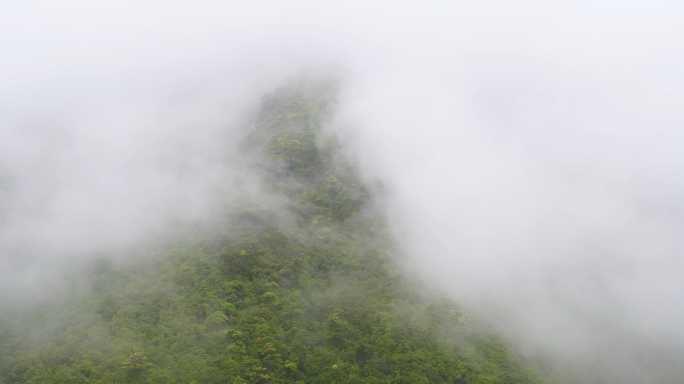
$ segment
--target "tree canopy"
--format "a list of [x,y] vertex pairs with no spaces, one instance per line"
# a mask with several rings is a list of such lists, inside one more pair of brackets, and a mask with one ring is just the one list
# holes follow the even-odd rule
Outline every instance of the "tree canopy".
[[262,191],[234,197],[223,217],[182,245],[123,266],[102,259],[90,269],[88,293],[70,297],[62,304],[0,317],[0,383],[342,383],[512,383],[548,383],[553,382],[487,327],[447,299],[426,295],[419,283],[403,270],[381,209],[374,208],[375,195],[352,162],[346,159],[337,138],[323,129],[335,105],[336,82],[332,79],[298,79],[264,96],[252,129],[245,135],[241,149],[249,173],[259,178]]

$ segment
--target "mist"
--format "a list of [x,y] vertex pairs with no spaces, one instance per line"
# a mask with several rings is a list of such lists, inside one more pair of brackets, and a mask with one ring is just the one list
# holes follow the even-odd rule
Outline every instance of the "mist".
[[262,95],[306,68],[334,65],[345,68],[343,92],[330,128],[344,138],[366,175],[383,181],[391,225],[411,268],[416,268],[426,283],[476,311],[530,350],[550,348],[575,356],[606,351],[626,334],[639,335],[676,349],[684,322],[681,239],[684,211],[684,122],[683,29],[678,19],[682,6],[666,1],[652,3],[578,2],[551,5],[539,2],[349,2],[342,4],[318,2],[163,2],[150,1],[103,6],[79,3],[7,3],[0,8],[0,47],[7,57],[0,65],[0,197],[0,298],[17,302],[56,287],[72,260],[117,253],[172,226],[203,219],[247,178],[231,157]]

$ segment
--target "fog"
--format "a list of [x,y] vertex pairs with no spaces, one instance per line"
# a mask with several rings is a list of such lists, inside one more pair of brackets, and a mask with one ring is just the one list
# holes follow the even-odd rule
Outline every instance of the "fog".
[[16,300],[56,285],[72,259],[118,252],[177,223],[203,219],[233,189],[237,171],[232,154],[262,95],[306,68],[335,65],[345,68],[345,86],[331,127],[346,139],[367,176],[380,179],[387,187],[387,205],[396,238],[427,283],[480,313],[531,350],[538,346],[576,354],[607,350],[627,333],[677,345],[684,322],[684,267],[680,253],[684,220],[684,109],[684,30],[678,18],[683,8],[673,2],[569,2],[553,5],[540,2],[302,2],[121,2],[108,6],[73,1],[57,5],[47,2],[8,2],[0,6],[0,48],[5,54],[0,66],[0,213],[0,297]]

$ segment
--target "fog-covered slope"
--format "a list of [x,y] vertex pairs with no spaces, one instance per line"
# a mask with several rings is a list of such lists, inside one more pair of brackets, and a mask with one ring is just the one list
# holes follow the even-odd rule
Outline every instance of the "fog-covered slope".
[[324,79],[295,80],[263,97],[260,109],[241,146],[245,170],[259,179],[257,186],[248,186],[214,219],[208,220],[179,248],[158,250],[131,263],[116,263],[103,259],[92,264],[84,275],[74,271],[74,290],[61,302],[19,313],[4,313],[0,319],[0,383],[288,383],[545,383],[550,381],[473,316],[463,313],[454,303],[438,298],[426,299],[426,294],[397,261],[398,252],[387,230],[382,210],[375,205],[374,188],[362,180],[352,162],[345,158],[337,139],[322,128],[335,107],[336,82]]

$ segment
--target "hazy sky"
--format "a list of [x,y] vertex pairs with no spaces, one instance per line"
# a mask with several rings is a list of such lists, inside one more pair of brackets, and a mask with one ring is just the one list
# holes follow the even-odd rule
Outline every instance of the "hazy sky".
[[169,220],[196,219],[205,215],[213,198],[228,189],[231,171],[226,162],[260,96],[306,67],[341,64],[350,74],[333,127],[351,138],[364,170],[388,183],[393,223],[411,257],[428,279],[459,300],[512,309],[519,321],[551,343],[591,339],[593,324],[604,322],[638,333],[675,335],[684,323],[684,267],[681,256],[684,215],[684,28],[681,5],[674,1],[629,2],[455,1],[248,1],[120,1],[108,4],[80,1],[5,1],[0,4],[0,210],[0,274],[15,276],[0,283],[1,296],[17,295],[18,289],[49,280],[49,269],[69,255],[85,255],[120,248],[162,227]]

